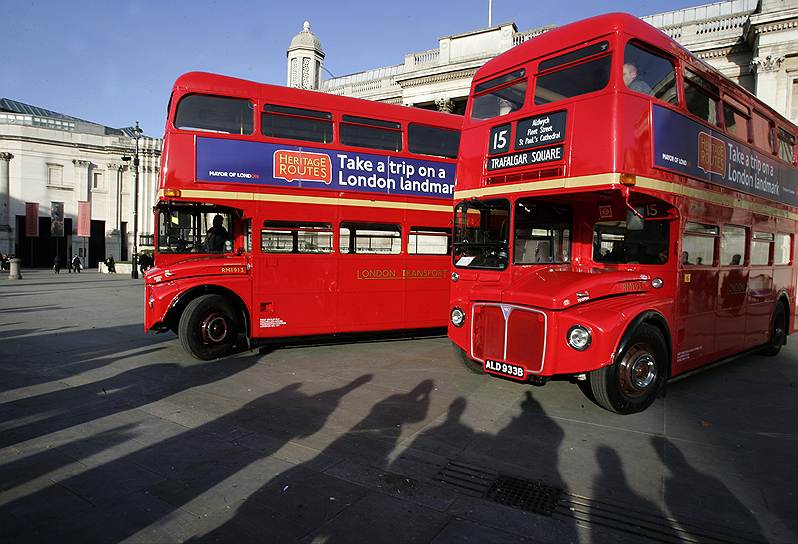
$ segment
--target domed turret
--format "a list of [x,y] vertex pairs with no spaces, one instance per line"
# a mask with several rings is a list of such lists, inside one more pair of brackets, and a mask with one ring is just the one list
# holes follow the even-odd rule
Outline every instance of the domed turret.
[[321,81],[321,73],[324,54],[320,40],[310,29],[310,23],[305,21],[302,30],[292,38],[290,45],[287,51],[288,65],[288,73],[287,82],[288,86],[310,89],[319,89]]

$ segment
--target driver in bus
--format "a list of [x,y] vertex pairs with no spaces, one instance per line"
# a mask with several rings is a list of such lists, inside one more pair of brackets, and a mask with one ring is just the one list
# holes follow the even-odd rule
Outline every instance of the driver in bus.
[[223,226],[224,218],[220,215],[216,215],[213,219],[213,226],[207,230],[205,241],[205,245],[208,251],[220,252],[225,250],[225,243],[228,238],[228,230]]
[[634,64],[628,63],[623,64],[623,78],[625,85],[630,89],[645,94],[652,94],[652,88],[644,81],[638,78],[638,69]]

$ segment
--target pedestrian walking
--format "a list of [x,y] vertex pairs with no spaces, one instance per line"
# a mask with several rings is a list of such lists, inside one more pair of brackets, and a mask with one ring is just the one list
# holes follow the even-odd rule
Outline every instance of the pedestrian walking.
[[60,274],[60,270],[61,266],[60,258],[58,254],[56,254],[53,261],[53,270],[55,274]]
[[79,256],[75,255],[72,261],[72,266],[74,269],[76,273],[80,273],[82,266],[81,261]]

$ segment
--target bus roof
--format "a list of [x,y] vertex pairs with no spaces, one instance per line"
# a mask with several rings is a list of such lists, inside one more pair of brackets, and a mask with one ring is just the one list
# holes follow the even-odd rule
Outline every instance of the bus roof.
[[375,115],[397,119],[411,119],[409,114],[412,110],[412,121],[436,125],[459,130],[462,126],[463,116],[418,108],[411,108],[367,100],[336,95],[303,89],[260,83],[237,78],[204,72],[188,72],[178,77],[173,86],[173,91],[183,91],[200,92],[266,100],[270,97],[315,109],[329,108],[350,113],[360,113],[366,115]]
[[689,61],[692,66],[700,65],[703,70],[702,75],[708,75],[733,93],[742,94],[755,102],[760,110],[765,110],[782,123],[792,127],[792,122],[744,88],[730,80],[718,70],[701,59],[697,58],[688,50],[659,29],[628,13],[609,13],[578,21],[548,31],[513,48],[489,61],[476,72],[473,81],[477,82],[526,63],[533,59],[549,55],[581,43],[606,35],[621,32],[629,34],[679,59]]

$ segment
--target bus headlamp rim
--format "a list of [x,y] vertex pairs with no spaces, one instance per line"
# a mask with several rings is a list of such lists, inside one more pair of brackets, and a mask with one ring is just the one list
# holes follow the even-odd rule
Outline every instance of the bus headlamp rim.
[[465,322],[466,318],[466,314],[464,310],[459,307],[455,306],[450,313],[450,321],[454,326],[459,328],[463,326]]
[[584,351],[589,348],[592,343],[592,334],[589,328],[581,324],[577,324],[569,328],[569,329],[566,335],[566,343],[573,349],[580,351]]

